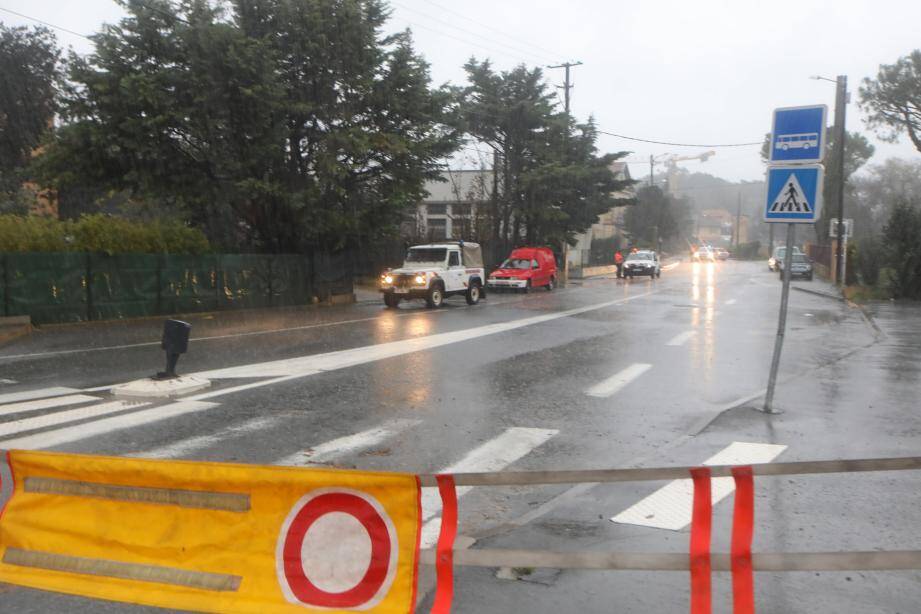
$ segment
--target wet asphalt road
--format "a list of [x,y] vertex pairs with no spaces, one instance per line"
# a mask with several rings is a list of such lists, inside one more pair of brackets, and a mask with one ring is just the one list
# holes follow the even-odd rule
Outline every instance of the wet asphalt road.
[[[68,441],[50,448],[74,452],[268,463],[311,461],[320,465],[429,473],[463,462],[472,452],[497,440],[521,451],[507,459],[486,459],[487,469],[570,469],[700,463],[734,441],[788,445],[780,461],[919,454],[917,398],[921,385],[921,309],[887,304],[872,308],[873,321],[845,303],[806,292],[793,291],[776,405],[786,413],[771,418],[752,410],[765,384],[775,333],[780,284],[762,263],[727,262],[710,265],[681,264],[655,281],[594,278],[551,293],[493,296],[474,308],[455,298],[437,312],[412,303],[390,312],[375,304],[193,318],[192,349],[179,363],[182,373],[213,372],[208,408],[130,428],[94,429],[97,418],[21,431],[11,424],[0,438],[0,448],[23,443],[43,449],[64,430]],[[755,551],[921,548],[918,475],[830,476],[764,480],[757,485]],[[569,491],[569,487],[477,489],[461,498],[461,532],[485,547],[666,551],[687,551],[687,532],[612,523],[608,520],[663,485],[653,482]],[[48,328],[0,348],[0,380],[0,395],[58,386],[84,390],[130,381],[160,369],[159,321]],[[539,572],[513,580],[498,580],[494,569],[460,569],[455,612],[595,612],[686,611],[687,577],[678,573]],[[758,574],[758,612],[921,612],[919,573],[865,574]],[[0,612],[144,610],[0,586]],[[731,503],[715,505],[714,550],[727,550]],[[715,611],[729,611],[728,582],[717,576]],[[62,407],[0,417],[0,428],[16,419],[55,415]],[[495,529],[533,510],[545,510],[520,527]],[[323,443],[368,432],[338,452]],[[796,287],[831,292],[829,285],[795,281]],[[107,402],[106,391],[86,393]],[[552,316],[524,326],[527,318]]]

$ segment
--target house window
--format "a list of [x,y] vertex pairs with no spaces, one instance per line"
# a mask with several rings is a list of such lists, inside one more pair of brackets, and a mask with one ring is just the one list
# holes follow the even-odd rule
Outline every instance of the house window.
[[427,220],[428,234],[432,240],[442,240],[447,238],[447,220],[442,218],[431,218]]
[[452,204],[452,215],[456,217],[467,217],[471,215],[471,204]]
[[443,204],[427,204],[427,215],[445,215],[447,212],[447,205]]

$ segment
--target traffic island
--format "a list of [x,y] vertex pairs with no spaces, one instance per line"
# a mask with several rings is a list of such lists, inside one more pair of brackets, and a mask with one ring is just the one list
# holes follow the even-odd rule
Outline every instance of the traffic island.
[[210,380],[194,376],[180,376],[167,379],[144,378],[116,386],[111,389],[111,393],[117,397],[133,397],[166,398],[180,396],[211,387]]

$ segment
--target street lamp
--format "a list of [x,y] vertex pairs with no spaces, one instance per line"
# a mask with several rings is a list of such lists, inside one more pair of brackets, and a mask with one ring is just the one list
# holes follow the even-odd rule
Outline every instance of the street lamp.
[[836,84],[836,97],[834,123],[834,136],[835,140],[834,155],[834,161],[837,178],[834,194],[838,220],[836,248],[836,268],[835,281],[840,286],[844,284],[845,278],[844,274],[845,264],[844,241],[844,208],[843,204],[844,186],[844,161],[846,134],[845,126],[846,116],[846,105],[848,101],[847,86],[847,76],[839,75],[835,80],[818,75],[812,75],[810,79],[832,82]]

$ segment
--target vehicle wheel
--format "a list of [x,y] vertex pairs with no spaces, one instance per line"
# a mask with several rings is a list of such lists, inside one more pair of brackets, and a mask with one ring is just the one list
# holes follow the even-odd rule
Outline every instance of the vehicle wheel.
[[468,305],[476,305],[479,301],[481,297],[481,289],[478,283],[475,282],[469,286],[466,293],[466,301]]
[[547,291],[553,291],[556,285],[556,278],[552,276],[551,276],[547,285],[545,286]]
[[530,292],[532,286],[531,285],[531,281],[532,280],[528,279],[525,286],[522,291],[526,294]]
[[810,273],[807,278],[807,281],[813,281],[813,274]]
[[387,308],[397,308],[399,304],[400,299],[394,295],[387,292],[384,296],[384,302]]
[[430,289],[426,298],[426,303],[429,308],[437,308],[441,307],[444,301],[444,292],[442,284],[434,284]]
[[657,271],[655,276],[656,278],[660,278],[661,276],[661,270],[660,270],[658,271]]

